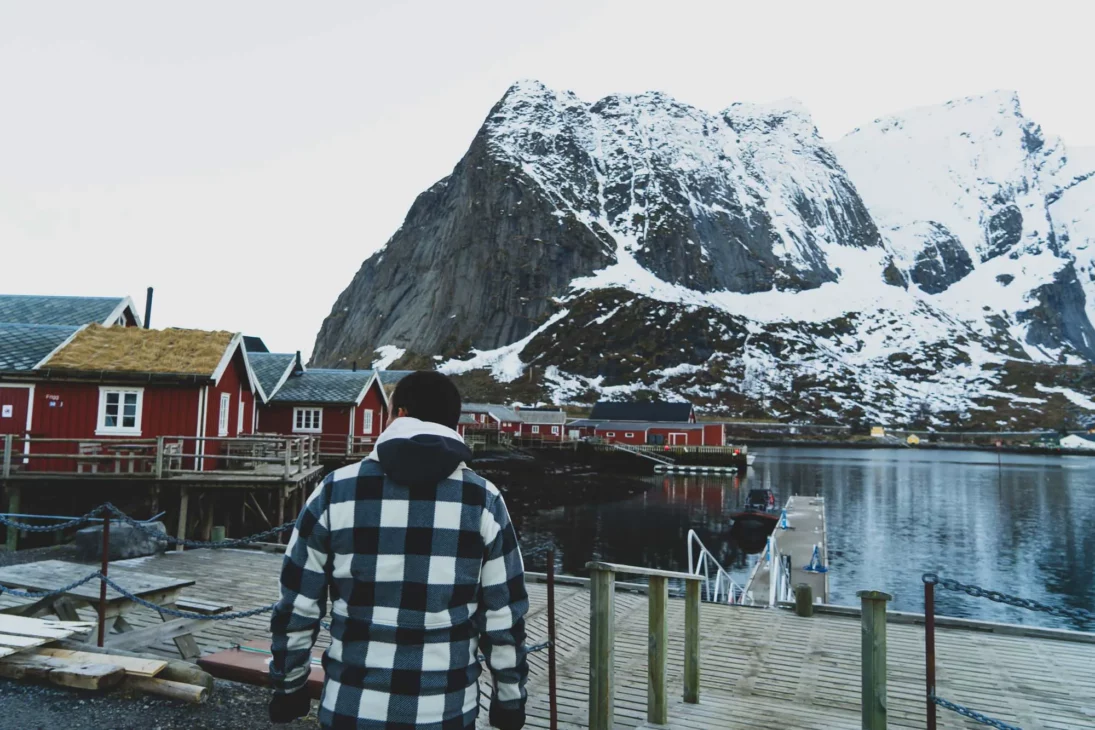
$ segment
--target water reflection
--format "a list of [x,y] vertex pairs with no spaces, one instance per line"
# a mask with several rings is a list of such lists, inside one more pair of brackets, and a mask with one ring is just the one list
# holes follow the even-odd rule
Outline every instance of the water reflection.
[[[826,497],[832,602],[854,604],[856,591],[867,587],[893,593],[897,610],[923,611],[921,573],[929,571],[1063,607],[1095,611],[1095,458],[1030,456],[971,452],[801,449],[765,449],[745,477],[677,476],[650,478],[651,489],[637,497],[609,504],[569,506],[522,516],[522,543],[532,546],[554,538],[561,554],[561,570],[580,575],[587,560],[596,559],[679,570],[685,568],[685,538],[692,528],[737,580],[744,581],[753,560],[730,535],[731,513],[740,508],[750,488],[772,488],[781,504],[793,493]],[[1061,619],[941,591],[940,613],[1012,622],[1095,630],[1095,622]],[[532,558],[530,568],[543,569]]]

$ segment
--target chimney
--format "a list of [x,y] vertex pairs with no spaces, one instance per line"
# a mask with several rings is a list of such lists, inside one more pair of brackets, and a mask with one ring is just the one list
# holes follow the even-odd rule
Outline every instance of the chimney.
[[147,287],[146,302],[144,321],[144,325],[145,329],[150,328],[150,324],[153,298],[153,287]]

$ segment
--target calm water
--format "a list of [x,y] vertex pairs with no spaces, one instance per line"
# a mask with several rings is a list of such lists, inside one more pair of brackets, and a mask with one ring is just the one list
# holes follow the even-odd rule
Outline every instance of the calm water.
[[[693,528],[742,584],[757,556],[746,554],[730,537],[731,513],[739,508],[750,488],[772,488],[781,504],[792,494],[823,495],[826,500],[832,603],[854,604],[857,589],[882,589],[895,595],[894,609],[923,611],[922,572],[932,571],[966,582],[1028,597],[1051,605],[1095,611],[1095,458],[1011,455],[973,452],[772,448],[757,451],[756,465],[740,478],[678,476],[650,478],[651,489],[638,497],[614,503],[559,508],[521,516],[522,544],[532,547],[553,538],[559,547],[562,572],[579,575],[590,558],[662,568],[684,569],[686,532]],[[1056,618],[943,591],[937,593],[940,614],[1095,631],[1095,623]],[[529,569],[543,570],[543,560],[531,557]]]

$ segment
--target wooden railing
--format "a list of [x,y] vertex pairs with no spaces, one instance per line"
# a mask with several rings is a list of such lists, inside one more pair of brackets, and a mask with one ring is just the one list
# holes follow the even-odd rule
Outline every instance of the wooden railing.
[[119,478],[162,479],[204,473],[277,476],[288,478],[318,465],[319,454],[315,436],[272,436],[218,437],[162,436],[154,438],[104,438],[74,439],[29,437],[18,435],[1,435],[2,456],[0,478],[6,479],[23,474],[68,476],[79,475]]
[[348,458],[359,457],[363,458],[373,451],[375,444],[375,437],[363,437],[328,435],[317,436],[317,447],[320,456],[329,458],[342,457]]
[[668,598],[668,580],[675,579],[685,582],[685,629],[683,695],[684,702],[694,704],[699,702],[699,684],[700,664],[699,641],[700,591],[703,576],[601,562],[591,562],[586,565],[590,572],[590,619],[589,730],[612,730],[614,714],[614,599],[616,574],[648,576],[648,620],[649,636],[647,718],[650,723],[666,724],[668,719],[668,701],[666,683],[668,636],[666,613]]

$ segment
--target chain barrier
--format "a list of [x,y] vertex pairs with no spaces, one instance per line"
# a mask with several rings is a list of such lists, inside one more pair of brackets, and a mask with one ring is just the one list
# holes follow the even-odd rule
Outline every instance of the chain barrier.
[[948,590],[965,593],[973,597],[986,599],[994,602],[1034,611],[1047,613],[1051,615],[1079,620],[1095,621],[1095,614],[1081,609],[1073,609],[1050,606],[1034,600],[1011,595],[970,584],[965,584],[954,580],[941,578],[935,573],[925,573],[922,577],[923,582],[932,584]]
[[108,504],[99,506],[82,516],[74,518],[65,522],[51,525],[32,525],[5,518],[0,516],[0,524],[12,529],[33,533],[42,533],[59,531],[85,524],[95,518],[110,506]]
[[104,507],[116,516],[118,520],[131,526],[157,540],[173,545],[194,548],[225,549],[258,542],[264,542],[269,538],[290,530],[295,527],[295,522],[289,522],[262,532],[245,537],[219,541],[202,541],[177,538],[153,529],[129,516],[119,510],[108,502]]
[[932,695],[931,700],[937,705],[982,724],[1002,730],[1023,730],[1020,727],[1006,723],[965,707],[936,696]]
[[140,598],[118,584],[110,578],[99,573],[98,577],[110,587],[120,594],[137,604],[161,613],[179,618],[207,621],[222,621],[246,618],[272,611],[278,604],[274,603],[245,611],[241,611],[209,615],[184,611],[173,608],[158,605]]

